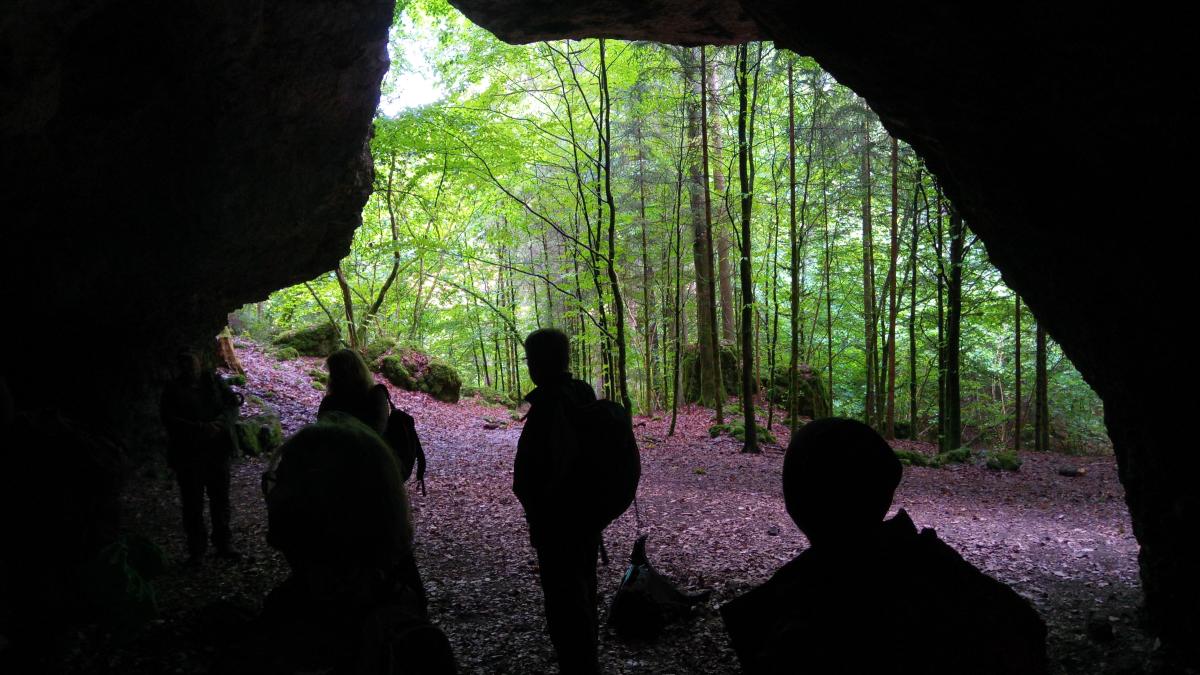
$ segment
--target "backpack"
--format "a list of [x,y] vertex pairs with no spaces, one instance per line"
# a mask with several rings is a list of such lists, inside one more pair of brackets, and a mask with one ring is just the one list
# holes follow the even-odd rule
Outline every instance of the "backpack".
[[693,607],[705,601],[711,594],[710,589],[694,594],[687,594],[681,591],[668,579],[656,571],[649,561],[645,551],[647,535],[642,535],[636,541],[625,573],[613,599],[608,618],[608,623],[622,640],[652,640],[660,635],[669,622],[688,616]]
[[389,405],[391,409],[383,436],[395,455],[400,468],[401,478],[406,483],[411,476],[415,465],[416,472],[422,495],[426,494],[424,480],[426,469],[426,459],[412,416],[392,404],[389,397]]
[[631,418],[623,406],[611,400],[599,400],[577,407],[567,407],[566,415],[577,439],[580,451],[573,484],[580,487],[578,494],[583,503],[581,509],[585,518],[601,530],[625,512],[634,500],[640,476],[640,461],[639,450],[633,432]]

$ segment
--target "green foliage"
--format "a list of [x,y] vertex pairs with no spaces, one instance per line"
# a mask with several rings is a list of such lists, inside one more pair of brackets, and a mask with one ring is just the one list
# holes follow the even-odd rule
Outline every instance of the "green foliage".
[[327,371],[322,368],[311,368],[307,373],[314,383],[328,384],[329,375]]
[[962,447],[942,453],[937,456],[939,464],[960,463],[968,463],[972,461],[973,457],[973,452],[970,448]]
[[314,325],[287,331],[274,338],[273,343],[277,348],[292,348],[302,356],[326,357],[341,347],[340,337],[336,328],[329,323],[319,323]]
[[986,464],[987,468],[995,470],[1014,471],[1018,471],[1023,463],[1018,454],[1012,451],[999,451],[987,453]]
[[224,378],[226,382],[231,385],[240,386],[245,386],[246,382],[246,377],[244,374],[236,373]]

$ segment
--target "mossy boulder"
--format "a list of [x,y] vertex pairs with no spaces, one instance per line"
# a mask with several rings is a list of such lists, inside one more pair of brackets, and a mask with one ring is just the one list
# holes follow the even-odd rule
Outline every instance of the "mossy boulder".
[[341,341],[338,329],[327,322],[315,325],[291,330],[280,334],[273,341],[273,345],[280,349],[290,347],[302,356],[326,357],[341,347]]
[[[690,345],[685,349],[681,359],[680,367],[683,383],[684,402],[695,403],[700,402],[701,395],[699,345]],[[720,351],[721,369],[721,376],[726,396],[740,392],[741,386],[741,371],[737,351],[731,346],[723,344]],[[755,393],[757,388],[755,383]]]
[[417,381],[418,389],[429,394],[439,401],[450,403],[458,402],[461,392],[461,380],[456,370],[447,363],[436,359],[430,361],[428,366]]
[[[743,421],[738,421],[725,424],[719,424],[710,426],[708,430],[710,437],[714,438],[724,433],[727,434],[740,441],[745,441],[745,425]],[[773,433],[765,427],[761,425],[757,425],[757,437],[759,442],[764,443],[775,444],[777,440]]]
[[926,467],[931,465],[931,458],[921,452],[909,450],[895,449],[894,453],[902,465],[909,466]]
[[517,402],[508,394],[486,386],[463,386],[461,390],[462,397],[476,397],[480,399],[484,402],[491,405],[501,405],[510,408],[517,406]]
[[241,419],[236,423],[235,428],[239,446],[245,456],[260,456],[270,452],[283,443],[283,433],[279,417],[272,413],[264,413],[256,416]]
[[[812,419],[817,419],[830,416],[830,407],[827,399],[825,386],[819,372],[813,369],[807,364],[797,364],[798,415]],[[769,379],[768,396],[772,404],[787,408],[790,378],[789,369],[786,364],[776,366]]]
[[458,401],[461,395],[462,383],[457,371],[448,364],[411,347],[401,347],[391,354],[382,358],[380,362],[380,371],[394,385],[407,390],[424,392],[443,402],[454,403]]
[[382,358],[389,354],[395,349],[397,344],[395,340],[389,339],[380,339],[373,342],[369,343],[362,353],[363,358],[367,365],[377,372],[380,371]]
[[932,466],[944,466],[948,464],[958,463],[959,464],[970,463],[974,457],[974,452],[969,448],[963,447],[936,455],[931,463]]
[[987,454],[986,464],[987,468],[994,470],[1013,471],[1019,471],[1023,462],[1017,453],[1012,451],[1000,451]]
[[319,383],[326,386],[328,383],[329,376],[327,371],[321,368],[312,368],[307,373],[314,383]]
[[299,358],[300,354],[296,348],[288,346],[277,349],[274,353],[275,357],[278,361],[291,361]]
[[408,390],[415,390],[415,384],[412,375],[408,369],[404,364],[401,355],[391,355],[383,358],[380,362],[380,370],[387,380],[396,386]]

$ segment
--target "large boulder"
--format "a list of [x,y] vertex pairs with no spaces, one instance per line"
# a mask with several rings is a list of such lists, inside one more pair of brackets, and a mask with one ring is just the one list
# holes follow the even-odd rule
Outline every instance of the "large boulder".
[[239,446],[243,454],[247,456],[260,456],[270,452],[281,445],[283,441],[283,433],[279,416],[274,413],[269,412],[238,420],[235,426],[235,430]]
[[[797,391],[798,397],[797,415],[814,419],[828,417],[831,413],[825,386],[819,372],[813,369],[807,364],[797,364]],[[776,366],[770,378],[768,393],[771,402],[785,408],[789,407],[790,374],[788,366],[785,364]]]
[[[680,365],[683,382],[684,401],[692,403],[701,401],[699,345],[691,345],[686,347]],[[722,345],[720,350],[721,376],[726,396],[740,393],[741,387],[741,373],[740,360],[736,349],[729,345]],[[757,382],[752,382],[753,392],[757,392]]]
[[412,347],[401,347],[389,355],[382,358],[379,363],[379,371],[394,385],[407,390],[424,392],[443,402],[456,403],[460,398],[462,386],[461,378],[452,366]]
[[282,333],[273,340],[273,344],[278,350],[290,347],[296,350],[302,356],[325,357],[342,347],[339,331],[332,324],[326,323],[320,323],[315,325],[292,330]]

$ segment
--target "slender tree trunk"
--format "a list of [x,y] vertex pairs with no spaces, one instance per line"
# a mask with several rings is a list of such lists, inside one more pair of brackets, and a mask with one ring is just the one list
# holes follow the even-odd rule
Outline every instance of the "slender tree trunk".
[[358,350],[358,341],[351,292],[340,263],[335,269],[336,278],[340,287],[343,299],[350,348]]
[[893,137],[891,141],[891,178],[892,198],[889,278],[889,318],[887,344],[887,375],[886,438],[895,439],[895,401],[896,379],[896,329],[898,309],[897,303],[899,236],[898,140]]
[[674,352],[672,368],[672,388],[671,419],[668,436],[673,436],[676,428],[681,384],[680,369],[681,353],[684,342],[682,334],[682,284],[681,280],[682,270],[682,192],[684,175],[683,168],[686,156],[686,143],[687,135],[685,127],[680,134],[679,158],[677,167],[674,214],[674,275],[673,314]]
[[700,46],[701,62],[701,101],[700,105],[701,119],[701,151],[703,168],[705,240],[705,256],[709,272],[707,280],[709,297],[714,299],[710,304],[710,315],[707,319],[711,326],[709,336],[712,343],[711,347],[713,356],[712,369],[716,382],[715,416],[718,424],[723,424],[723,408],[726,395],[722,373],[721,350],[717,332],[718,328],[716,305],[715,301],[716,293],[715,281],[712,274],[714,245],[711,197],[709,178],[709,152],[707,98],[707,62],[706,47]]
[[918,169],[914,187],[909,254],[910,278],[910,295],[908,325],[909,357],[909,438],[914,440],[917,436],[918,411],[917,378],[916,306],[917,302],[918,267],[917,265],[919,222],[917,207],[918,188],[923,180]]
[[950,224],[950,281],[948,290],[947,343],[947,380],[946,395],[948,412],[947,437],[948,446],[952,449],[961,446],[961,411],[960,376],[962,289],[962,271],[964,252],[964,239],[965,231],[962,219],[956,210],[952,210]]
[[[716,240],[717,284],[719,290],[721,341],[730,344],[736,344],[736,330],[735,325],[738,312],[735,305],[730,260],[731,244],[727,227],[715,227]],[[712,187],[716,194],[724,197],[727,187],[726,178],[723,171],[723,146],[719,114],[708,116],[707,131],[711,144],[711,156],[715,157],[715,162],[711,164]],[[719,113],[720,109],[719,92],[715,67],[708,67],[703,74],[707,83],[706,106]]]
[[862,201],[862,227],[864,318],[864,340],[866,387],[864,406],[864,422],[873,427],[878,426],[875,412],[877,407],[875,386],[877,349],[876,344],[876,327],[874,269],[873,265],[871,159],[871,144],[869,132],[868,111],[864,108],[862,131],[861,177],[864,194]]
[[944,258],[943,222],[944,200],[939,186],[937,190],[936,231],[934,246],[937,262],[935,266],[937,285],[938,401],[937,407],[938,415],[938,441],[939,453],[954,449],[948,445],[947,426],[947,410],[946,387],[947,359],[944,298],[946,281]]
[[794,72],[794,57],[788,60],[788,123],[789,151],[788,155],[789,169],[789,259],[790,293],[788,391],[788,424],[792,435],[798,429],[797,372],[799,357],[799,325],[800,303],[799,267],[797,252],[799,248],[796,207],[795,81]]
[[631,415],[634,411],[628,390],[627,375],[627,350],[624,326],[624,305],[618,277],[615,270],[616,252],[615,248],[616,210],[612,188],[611,171],[611,102],[608,85],[605,40],[599,39],[600,66],[601,108],[603,116],[604,191],[608,209],[608,238],[607,271],[613,299],[616,328],[617,368],[618,384],[622,404]]
[[1048,401],[1047,342],[1047,337],[1042,321],[1036,321],[1035,383],[1035,394],[1036,398],[1035,413],[1035,451],[1046,452],[1050,451],[1049,436],[1050,423]]
[[1021,327],[1022,311],[1020,295],[1014,293],[1015,348],[1014,349],[1014,450],[1021,450],[1022,415],[1022,375],[1021,348],[1022,332]]
[[[754,292],[751,263],[752,251],[751,228],[754,183],[753,146],[753,109],[748,110],[748,105],[753,106],[748,100],[748,44],[738,45],[738,144],[741,217],[740,285],[742,293],[741,326],[742,397],[745,428],[745,438],[742,453],[759,453],[753,395],[753,379],[754,362],[752,326],[754,302]],[[757,75],[754,84],[756,100],[757,92]]]

